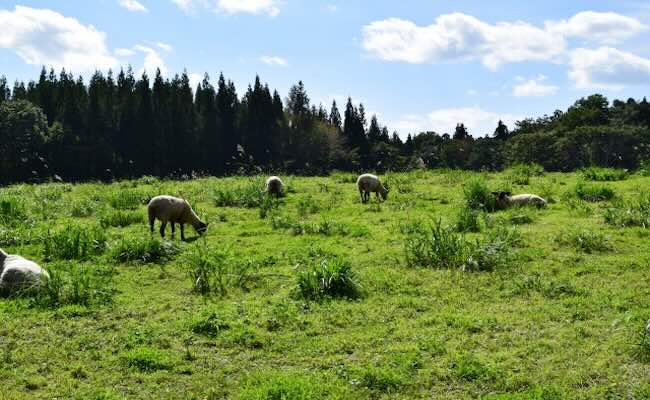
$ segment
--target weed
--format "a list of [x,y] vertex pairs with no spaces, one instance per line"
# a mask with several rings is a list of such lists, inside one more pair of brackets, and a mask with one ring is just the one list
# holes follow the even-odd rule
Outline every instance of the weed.
[[125,366],[130,369],[134,369],[140,372],[150,373],[160,370],[172,370],[172,364],[167,355],[160,351],[152,348],[144,347],[130,351],[123,356],[122,361]]
[[34,304],[41,307],[55,308],[70,305],[77,305],[86,306],[111,304],[115,293],[113,286],[113,270],[108,268],[92,268],[86,265],[68,264],[50,264],[49,270],[50,278],[46,280],[34,298]]
[[174,258],[180,251],[178,245],[171,241],[160,240],[152,237],[146,238],[138,238],[120,241],[112,250],[112,258],[117,261],[123,263],[129,262],[148,263],[158,263],[163,264]]
[[638,200],[634,201],[620,201],[606,210],[603,216],[606,223],[618,227],[627,227],[636,226],[645,228],[650,227],[650,194],[644,193],[638,197]]
[[512,182],[518,185],[530,185],[530,178],[534,176],[542,176],[545,172],[543,167],[541,165],[532,163],[534,164],[517,164],[510,167],[505,171],[506,174]]
[[459,232],[480,232],[480,226],[479,219],[481,212],[477,210],[466,207],[461,208],[457,216],[457,221],[455,225],[455,229]]
[[464,194],[467,208],[476,210],[480,210],[490,212],[496,210],[496,199],[495,197],[488,188],[484,180],[480,179],[473,179],[464,186]]
[[212,294],[223,296],[227,293],[229,288],[235,287],[240,288],[244,288],[246,284],[251,278],[255,264],[250,262],[236,262],[229,251],[210,249],[204,242],[192,248],[187,257],[188,273],[192,282],[194,291],[205,296]]
[[145,222],[144,214],[140,211],[129,211],[131,210],[124,211],[118,210],[116,211],[109,211],[104,213],[100,215],[98,219],[100,226],[105,229],[109,227],[125,227],[134,224],[141,224]]
[[28,216],[24,201],[16,197],[4,196],[0,200],[0,224],[9,227],[14,227],[21,224],[25,224],[28,220]]
[[575,232],[563,233],[556,236],[555,241],[560,244],[573,246],[577,250],[586,253],[611,251],[612,247],[608,238],[600,233],[583,230]]
[[211,311],[212,312],[206,312],[197,318],[194,319],[190,324],[190,330],[194,333],[206,336],[213,338],[223,331],[230,329],[230,325],[226,322],[215,312]]
[[147,204],[151,197],[146,193],[136,190],[114,190],[109,193],[108,200],[109,205],[115,209],[120,210],[132,210]]
[[628,171],[624,169],[605,168],[599,167],[591,167],[580,170],[580,173],[583,178],[587,180],[598,181],[620,181],[626,179],[628,175]]
[[585,184],[584,182],[580,182],[574,187],[574,192],[577,197],[583,200],[591,202],[596,202],[610,200],[615,197],[615,193],[613,189],[609,187],[604,185],[590,184]]

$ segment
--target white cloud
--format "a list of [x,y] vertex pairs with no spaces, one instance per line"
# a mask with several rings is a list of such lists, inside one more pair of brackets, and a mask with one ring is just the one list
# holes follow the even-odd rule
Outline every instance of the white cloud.
[[335,4],[327,4],[326,6],[326,10],[333,13],[338,11],[339,9],[339,7]]
[[636,19],[613,13],[582,12],[566,21],[548,21],[542,28],[520,21],[489,24],[469,15],[458,13],[440,15],[433,24],[426,26],[419,26],[410,21],[396,18],[375,21],[363,27],[362,47],[370,54],[385,61],[399,61],[417,64],[479,60],[488,68],[494,70],[503,64],[526,61],[544,61],[559,62],[566,55],[568,38],[579,37],[605,43],[618,41],[636,35],[647,28]]
[[650,60],[633,54],[608,47],[601,47],[597,49],[587,49],[581,48],[571,51],[569,76],[578,88],[593,89],[597,88],[604,89],[619,90],[628,85],[650,84]]
[[167,43],[159,42],[155,44],[163,50],[167,52],[171,52],[173,51],[173,47]]
[[417,133],[425,131],[433,131],[439,134],[447,133],[453,135],[455,128],[458,123],[463,123],[473,137],[481,137],[487,134],[492,135],[497,125],[499,120],[501,120],[510,127],[514,126],[514,122],[521,119],[522,117],[506,113],[498,113],[484,110],[476,106],[471,107],[451,108],[444,108],[435,110],[425,115],[413,114],[405,115],[396,122],[389,125],[395,128],[403,138],[409,133]]
[[616,43],[640,33],[648,28],[637,19],[610,12],[601,12],[585,11],[577,14],[568,20],[564,20],[556,22],[551,21],[546,23],[547,30],[568,37],[577,37],[600,43],[609,44]]
[[148,12],[148,9],[138,1],[136,0],[119,0],[119,5],[124,8],[132,12]]
[[256,14],[266,14],[272,17],[277,16],[280,12],[279,4],[278,0],[171,0],[180,8],[186,12],[191,12],[198,8],[203,8],[212,9],[219,13],[232,14],[243,13]]
[[117,56],[122,57],[129,57],[135,55],[136,52],[132,49],[124,48],[118,48],[117,50],[116,48],[114,52]]
[[0,25],[2,29],[0,36],[0,48],[12,49],[25,63],[33,65],[47,65],[56,68],[64,68],[78,72],[112,68],[118,64],[118,60],[112,56],[106,45],[105,34],[91,25],[84,25],[74,18],[66,17],[59,13],[46,9],[36,9],[17,5],[13,11],[5,10],[0,10]]
[[283,67],[288,66],[288,61],[285,59],[281,57],[277,56],[261,56],[259,60],[265,64],[272,66],[281,66]]
[[141,45],[136,45],[133,49],[140,52],[144,53],[144,57],[143,66],[138,72],[139,75],[146,71],[149,76],[152,77],[155,75],[157,69],[160,69],[162,75],[165,76],[168,74],[168,70],[163,59],[155,49]]
[[541,97],[555,94],[559,90],[558,86],[543,83],[547,80],[547,77],[543,75],[538,75],[540,76],[527,80],[522,77],[517,77],[516,80],[521,83],[514,86],[513,91],[513,95],[517,97]]
[[189,73],[188,75],[190,83],[190,87],[191,87],[193,91],[195,91],[199,83],[203,81],[204,75],[197,73]]
[[373,22],[363,28],[363,46],[366,51],[379,58],[388,61],[403,61],[416,64],[427,63],[465,61],[478,59],[490,69],[497,69],[502,63],[532,60],[553,60],[564,52],[566,44],[562,37],[548,33],[544,30],[523,22],[488,24],[468,15],[460,13],[440,15],[432,25],[421,27],[409,21],[395,18]]

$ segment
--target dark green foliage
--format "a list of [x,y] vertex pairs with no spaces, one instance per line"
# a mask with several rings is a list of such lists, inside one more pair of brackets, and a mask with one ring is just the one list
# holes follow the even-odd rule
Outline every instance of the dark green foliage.
[[359,296],[359,287],[356,276],[349,261],[341,257],[326,255],[328,256],[318,257],[309,261],[304,270],[299,272],[297,279],[298,292],[301,297],[310,300],[320,300],[326,298],[334,298],[341,297],[353,299]]
[[147,204],[150,198],[147,194],[136,190],[116,190],[110,194],[108,198],[108,202],[111,206],[117,210],[132,210]]
[[145,263],[158,263],[162,264],[167,262],[174,258],[180,251],[178,245],[171,241],[161,240],[160,239],[148,237],[120,241],[111,251],[111,255],[114,260],[124,263],[128,262]]
[[230,329],[230,325],[221,318],[215,311],[211,312],[207,312],[196,318],[190,323],[190,330],[194,333],[206,336],[213,338],[223,331]]
[[259,265],[249,261],[241,261],[234,259],[231,253],[227,251],[208,248],[205,243],[200,243],[187,254],[187,271],[192,283],[193,290],[199,294],[206,296],[214,294],[218,296],[225,296],[230,288],[244,288],[247,283],[252,279],[254,271]]
[[628,175],[628,171],[623,169],[606,168],[596,167],[591,167],[580,170],[580,174],[587,180],[598,181],[618,181],[626,179]]
[[457,221],[455,227],[458,232],[480,232],[480,223],[479,218],[481,214],[480,211],[466,207],[464,207],[458,212]]
[[52,308],[73,305],[90,306],[108,304],[112,302],[115,292],[112,280],[114,271],[110,268],[85,265],[67,264],[52,264],[47,268],[51,278],[46,280],[34,299],[34,304],[41,307],[48,307]]
[[9,196],[3,196],[0,200],[0,225],[10,227],[14,227],[18,225],[22,225],[27,223],[28,217],[27,211],[24,202],[17,197]]
[[43,254],[46,260],[52,260],[57,259],[64,260],[84,260],[104,252],[106,245],[107,238],[102,228],[98,226],[84,227],[76,225],[68,225],[65,229],[54,232],[48,232],[43,239]]
[[264,184],[261,179],[254,179],[256,180],[251,180],[245,185],[232,188],[219,188],[214,191],[214,195],[215,205],[219,207],[236,207],[253,208],[260,207],[267,201],[267,197],[263,190]]

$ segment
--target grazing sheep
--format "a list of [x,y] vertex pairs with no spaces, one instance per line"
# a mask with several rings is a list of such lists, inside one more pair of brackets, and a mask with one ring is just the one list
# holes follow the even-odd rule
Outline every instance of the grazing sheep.
[[181,231],[181,239],[185,241],[184,230],[184,223],[190,223],[201,236],[207,229],[208,225],[200,220],[190,205],[186,200],[167,195],[160,195],[151,199],[148,204],[148,214],[150,227],[152,234],[154,229],[154,223],[156,218],[161,221],[160,234],[164,239],[165,233],[165,229],[168,222],[171,222],[172,236],[175,234],[175,223],[179,223]]
[[380,196],[383,200],[387,199],[389,190],[383,186],[378,177],[372,174],[363,174],[358,177],[357,181],[357,185],[361,198],[362,204],[368,201],[370,197],[370,193],[374,192],[379,200]]
[[49,274],[36,263],[16,255],[9,255],[0,248],[0,296],[10,296],[20,292],[37,290],[45,280],[49,279]]
[[275,176],[270,176],[266,181],[266,192],[270,195],[274,195],[279,198],[282,194],[284,189],[284,185],[282,181],[279,177]]
[[497,208],[507,208],[513,206],[526,206],[530,205],[541,208],[546,207],[547,201],[541,197],[537,195],[531,194],[521,194],[512,196],[510,192],[493,192],[491,193],[497,197]]

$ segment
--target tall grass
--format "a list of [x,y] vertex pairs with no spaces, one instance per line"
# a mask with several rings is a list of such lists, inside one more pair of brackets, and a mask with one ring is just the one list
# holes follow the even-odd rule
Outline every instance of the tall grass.
[[112,258],[117,261],[124,263],[128,262],[143,263],[165,263],[172,259],[180,252],[180,248],[173,241],[163,241],[155,238],[148,237],[144,238],[138,238],[120,241],[111,251]]
[[254,208],[260,207],[260,205],[265,201],[264,182],[260,179],[255,179],[247,180],[245,184],[239,186],[218,188],[214,190],[213,195],[216,207],[231,207]]
[[17,197],[11,196],[2,196],[0,199],[0,225],[11,227],[26,223],[28,218],[27,209],[23,200]]
[[339,297],[350,298],[355,298],[359,296],[359,285],[355,274],[349,261],[339,256],[329,255],[310,260],[305,270],[299,272],[297,278],[297,286],[299,295],[304,299],[313,300],[321,300],[327,298],[335,298]]
[[85,260],[104,252],[106,245],[107,237],[103,229],[98,226],[83,227],[78,225],[69,225],[62,230],[54,232],[48,232],[43,239],[43,254],[46,260],[52,260],[56,259],[63,260]]
[[243,288],[246,284],[252,278],[254,263],[246,262],[242,262],[235,259],[230,252],[218,249],[208,248],[206,244],[202,242],[193,248],[187,255],[187,272],[191,280],[194,292],[206,296],[214,294],[219,296],[223,296],[227,294],[230,288]]
[[644,193],[639,196],[638,200],[626,201],[619,201],[611,207],[606,210],[603,216],[606,223],[618,227],[625,227],[636,226],[646,228],[650,227],[650,194]]
[[556,236],[555,241],[560,244],[565,245],[569,245],[582,252],[587,253],[610,251],[613,249],[608,238],[604,235],[598,232],[592,232],[585,230],[580,231],[562,233]]
[[587,180],[598,181],[616,181],[625,180],[628,175],[628,171],[624,169],[605,168],[599,167],[591,167],[580,170],[580,173],[583,178]]
[[125,227],[134,224],[141,224],[145,222],[145,217],[143,211],[134,211],[128,210],[124,211],[120,210],[114,211],[108,211],[103,213],[98,217],[98,221],[102,228],[115,227]]
[[505,171],[506,174],[513,183],[520,185],[530,185],[530,178],[536,176],[542,176],[545,172],[543,167],[541,165],[533,163],[534,164],[517,164],[510,167]]
[[108,193],[108,202],[113,209],[122,210],[132,210],[147,204],[151,197],[146,193],[140,190],[134,189],[128,190],[114,190]]
[[607,186],[599,184],[587,184],[583,182],[578,182],[574,188],[574,192],[575,196],[583,200],[591,202],[595,202],[611,200],[615,197],[615,193],[613,189]]
[[483,179],[472,179],[465,185],[463,189],[466,205],[467,208],[476,210],[480,210],[490,212],[496,210],[496,199],[487,186],[487,185]]
[[113,278],[114,272],[111,268],[91,266],[72,263],[50,264],[48,271],[51,277],[46,280],[34,299],[34,303],[38,306],[51,308],[69,305],[78,305],[87,306],[108,304],[112,302],[115,294],[115,289],[113,285]]

